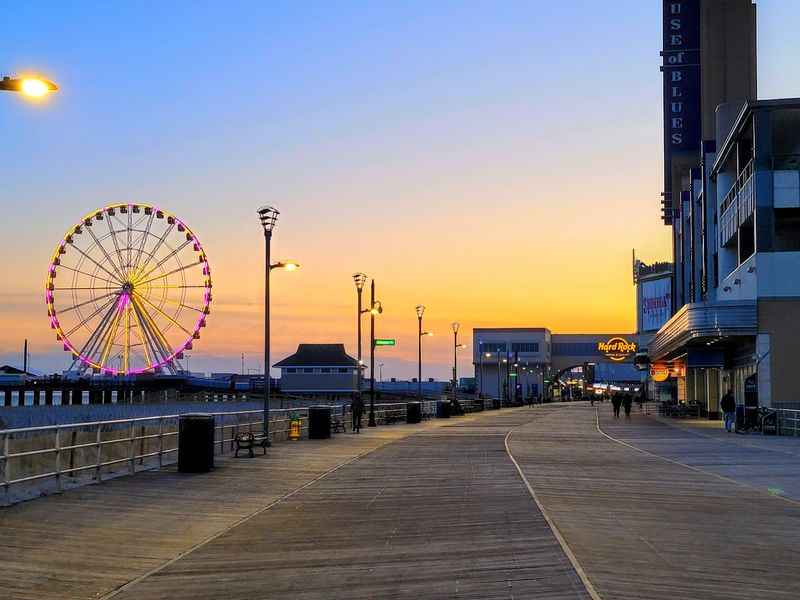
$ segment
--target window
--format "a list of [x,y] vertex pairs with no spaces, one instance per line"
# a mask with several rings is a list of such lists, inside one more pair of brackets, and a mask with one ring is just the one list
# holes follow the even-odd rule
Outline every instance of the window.
[[338,371],[338,373],[345,373],[345,374],[350,372],[350,369],[346,368],[339,368]]
[[331,369],[329,368],[321,368],[321,373],[326,374],[330,373],[331,371]]
[[505,343],[484,343],[486,342],[480,344],[481,351],[486,352],[492,353],[499,352],[505,352],[507,347]]
[[581,356],[592,356],[598,354],[596,342],[564,342],[560,343],[552,343],[552,351],[553,355],[564,356],[564,355]]
[[296,368],[286,368],[285,371],[288,374],[292,374],[296,373]]
[[528,342],[526,343],[512,343],[512,352],[539,353],[539,342]]
[[314,371],[314,369],[312,368],[304,368],[303,371],[303,373],[312,374]]

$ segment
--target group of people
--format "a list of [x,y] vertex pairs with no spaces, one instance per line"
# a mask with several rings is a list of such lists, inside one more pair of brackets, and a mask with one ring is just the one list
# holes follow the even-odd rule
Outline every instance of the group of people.
[[[624,410],[625,416],[626,418],[630,419],[632,406],[635,399],[634,394],[619,392],[609,395],[606,391],[599,396],[599,400],[602,402],[610,398],[614,417],[619,419],[621,410]],[[591,395],[590,398],[591,405],[593,406],[596,399],[595,395]],[[643,400],[640,395],[636,400],[640,403],[640,408]]]
[[611,398],[614,417],[619,419],[621,407],[624,411],[626,419],[630,419],[633,400],[633,395],[629,393],[615,393]]

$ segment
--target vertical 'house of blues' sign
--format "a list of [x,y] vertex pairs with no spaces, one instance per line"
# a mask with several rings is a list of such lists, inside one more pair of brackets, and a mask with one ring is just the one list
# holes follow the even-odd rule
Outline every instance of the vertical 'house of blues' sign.
[[668,214],[671,218],[672,199],[671,191],[671,160],[674,152],[698,151],[701,134],[700,59],[700,0],[663,0],[663,36],[662,67],[664,86],[664,141],[665,163],[665,202]]

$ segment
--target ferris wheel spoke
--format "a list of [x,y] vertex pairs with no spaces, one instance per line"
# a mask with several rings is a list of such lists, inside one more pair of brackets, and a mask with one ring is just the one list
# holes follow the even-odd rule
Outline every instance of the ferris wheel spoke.
[[108,283],[117,284],[117,282],[112,280],[106,279],[95,274],[93,274],[77,269],[62,264],[58,266],[59,269],[63,268],[77,273],[82,274],[95,279]]
[[102,348],[100,355],[100,359],[98,362],[101,368],[106,366],[106,362],[110,354],[118,334],[119,326],[123,313],[121,309],[122,296],[120,299],[115,308],[117,309],[113,317],[111,325],[108,327],[107,332],[103,339]]
[[164,298],[162,301],[171,305],[181,307],[179,308],[184,308],[195,311],[199,313],[204,314],[204,310],[195,307],[184,303],[180,301],[168,298]]
[[132,248],[133,219],[133,214],[131,210],[128,210],[128,216],[127,239],[127,263],[128,271],[129,273],[131,268]]
[[105,334],[105,331],[109,323],[113,318],[117,309],[116,302],[112,302],[111,307],[103,316],[98,326],[89,337],[76,358],[80,359],[82,358],[92,362],[98,345]]
[[86,287],[61,287],[53,288],[53,291],[61,291],[84,290],[118,290],[119,288],[118,286],[112,287],[106,286],[100,287],[96,287],[88,286]]
[[179,322],[159,308],[159,307],[147,298],[135,292],[134,293],[137,297],[146,302],[156,310],[160,314],[168,320],[187,334],[187,335],[191,336],[194,334],[188,330],[179,323]]
[[[124,280],[119,278],[117,274],[113,273],[107,269],[93,258],[81,249],[73,245],[72,247],[76,250],[86,258],[110,276],[120,285],[124,284]],[[113,261],[112,266],[113,268]]]
[[204,289],[208,287],[205,285],[166,285],[164,286],[148,286],[148,290],[157,289],[191,289],[195,288]]
[[[56,310],[57,314],[62,314],[81,307],[98,301],[108,297],[117,295],[116,291],[103,295],[68,307],[64,309]],[[108,301],[98,310],[102,310],[110,301]]]
[[158,353],[162,355],[162,359],[160,362],[165,363],[169,362],[169,358],[172,354],[169,349],[169,344],[164,335],[158,327],[154,320],[142,304],[141,304],[136,296],[132,296],[132,300],[139,313],[140,318],[145,327],[145,330],[150,332],[153,343],[153,348],[158,350]]
[[191,240],[187,240],[159,261],[156,265],[149,269],[146,273],[141,276],[142,278],[146,278],[168,260],[174,256],[189,244],[191,243]]
[[161,246],[165,242],[175,225],[173,222],[164,232],[161,236],[158,241],[155,245],[147,254],[147,258],[140,268],[141,271],[144,271],[156,255],[156,253]]
[[172,270],[142,282],[137,282],[137,286],[140,287],[154,281],[165,278],[176,273],[187,270],[193,267],[205,264],[200,262],[195,262]]
[[[126,307],[125,314],[126,321],[125,330],[125,343],[123,349],[123,359],[124,369],[120,369],[124,372],[127,373],[129,369],[130,355],[130,351],[131,343],[130,345],[131,322],[131,309],[130,304]],[[130,211],[129,213],[129,219],[130,217]]]
[[106,221],[112,240],[115,249],[120,271],[123,276],[127,277],[124,262],[118,241],[116,235],[112,221],[112,218],[107,218]]
[[138,269],[139,262],[141,259],[147,239],[150,234],[150,230],[155,217],[155,213],[151,213],[148,220],[145,228],[142,233],[142,237],[139,246],[136,257],[131,268],[130,272],[135,274]]
[[110,265],[116,273],[118,278],[123,282],[126,280],[124,274],[119,271],[116,266],[115,261],[111,258],[106,249],[101,243],[98,237],[96,236],[91,227],[85,227],[86,231],[88,231],[90,235],[93,239],[98,247],[101,251]]
[[135,303],[131,302],[130,308],[137,325],[136,332],[140,340],[148,366],[153,365],[154,362],[150,353],[149,345],[146,339],[147,335],[144,331],[141,319],[139,317]]

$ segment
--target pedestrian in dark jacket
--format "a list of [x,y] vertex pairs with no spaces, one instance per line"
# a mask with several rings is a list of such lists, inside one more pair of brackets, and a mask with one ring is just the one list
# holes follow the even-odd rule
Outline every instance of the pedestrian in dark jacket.
[[613,409],[613,413],[615,418],[619,418],[620,414],[620,408],[622,403],[622,399],[620,394],[614,394],[611,399]]
[[361,421],[364,407],[364,403],[360,393],[356,393],[353,397],[351,404],[352,418],[352,429],[353,433],[360,433]]
[[632,400],[632,395],[625,393],[622,400],[622,405],[624,409],[626,419],[630,419],[631,415]]
[[731,389],[728,389],[720,401],[720,409],[722,410],[724,418],[726,431],[730,432],[734,431],[736,404],[734,396]]

